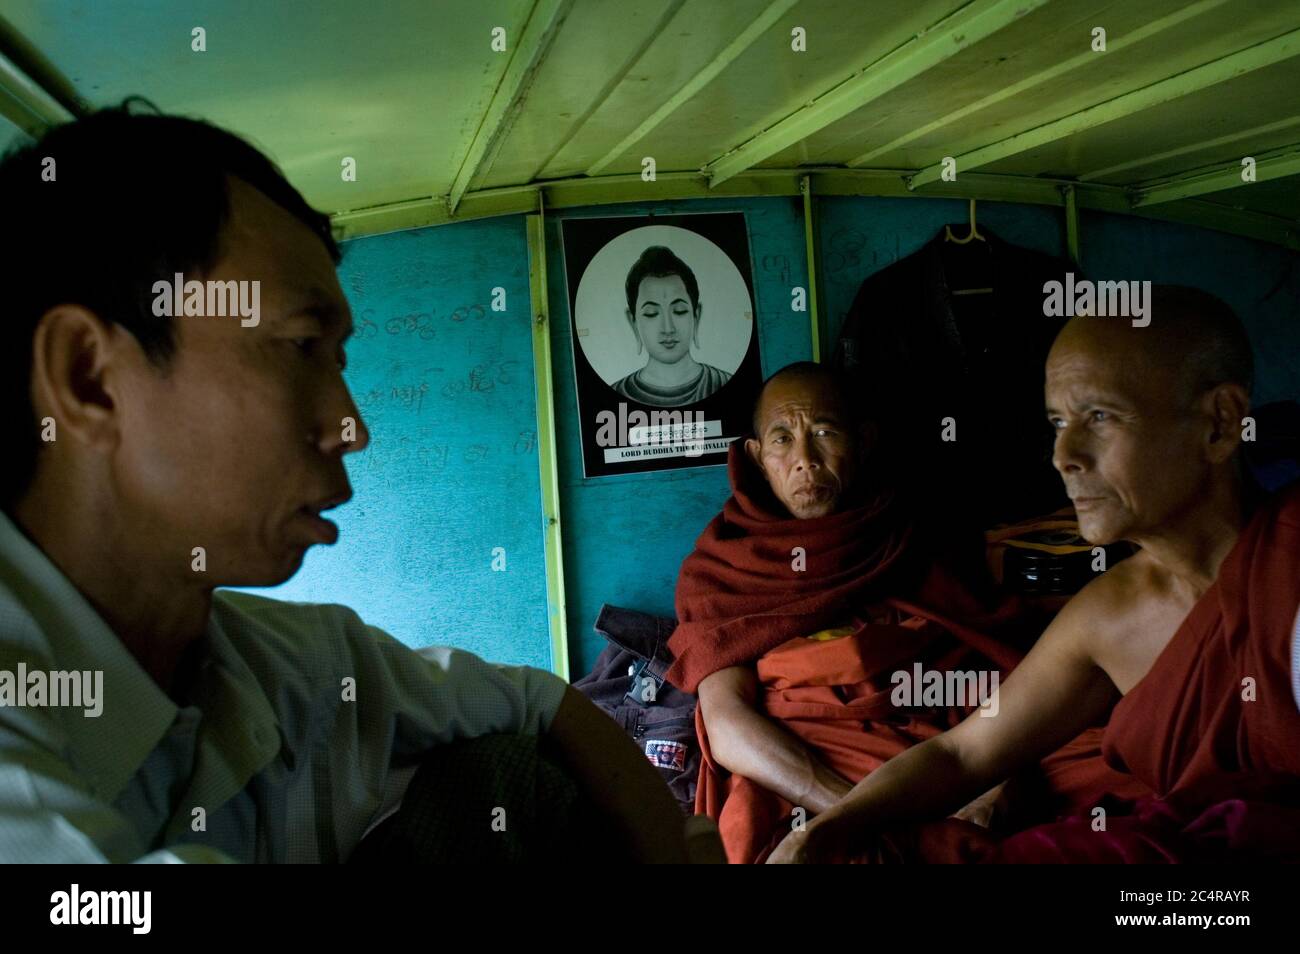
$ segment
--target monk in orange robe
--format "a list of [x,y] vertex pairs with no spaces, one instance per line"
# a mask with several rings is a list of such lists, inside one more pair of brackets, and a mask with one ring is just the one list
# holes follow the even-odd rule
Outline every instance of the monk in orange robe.
[[[731,450],[728,467],[734,494],[696,543],[679,576],[676,607],[680,624],[668,643],[676,658],[667,679],[698,695],[697,728],[704,754],[696,810],[717,819],[729,860],[736,863],[761,861],[784,836],[849,792],[859,779],[908,747],[954,725],[989,695],[989,684],[1021,659],[1021,645],[1040,630],[1017,601],[997,601],[974,585],[985,573],[980,552],[976,569],[940,551],[896,492],[877,479],[881,473],[868,462],[872,426],[854,419],[835,375],[818,365],[792,365],[765,384],[755,415],[755,437]],[[899,679],[916,673],[970,676],[966,695],[901,693]],[[992,796],[969,805],[965,817],[985,818]]]
[[[972,718],[892,759],[772,853],[771,861],[860,860],[1107,861],[1300,860],[1300,712],[1290,686],[1293,627],[1300,598],[1300,486],[1263,499],[1243,469],[1240,452],[1252,373],[1250,345],[1236,317],[1218,298],[1190,289],[1155,286],[1148,326],[1138,327],[1121,318],[1073,318],[1053,345],[1046,369],[1047,413],[1057,432],[1053,460],[1079,513],[1081,533],[1093,543],[1132,540],[1140,550],[1099,577],[1073,598],[1001,687],[997,718]],[[930,821],[1077,735],[1081,728],[1109,715],[1102,748],[1108,769],[1127,774],[1152,790],[1147,798],[1098,797],[1071,816],[1000,839],[957,820]]]

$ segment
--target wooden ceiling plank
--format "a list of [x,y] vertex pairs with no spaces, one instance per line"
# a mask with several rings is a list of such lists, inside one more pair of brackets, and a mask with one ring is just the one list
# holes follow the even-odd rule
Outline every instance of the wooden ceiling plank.
[[570,124],[567,130],[541,159],[532,165],[526,181],[531,182],[543,177],[545,171],[574,141],[590,120],[604,109],[615,92],[625,81],[627,76],[643,61],[659,36],[678,15],[688,0],[672,0],[663,12],[655,28],[649,31],[640,44],[611,75],[594,97]]
[[[1280,62],[1300,54],[1300,30],[1294,30],[1280,36],[1064,117],[955,157],[958,174],[964,169],[973,169],[1019,154],[1084,130],[1119,119],[1225,81]],[[909,186],[914,188],[941,180],[943,163],[934,163],[909,178]]]
[[976,0],[940,21],[890,53],[793,112],[774,119],[763,131],[735,149],[705,165],[703,170],[712,183],[720,184],[857,110],[1044,5],[1047,0]]
[[774,0],[753,22],[663,104],[603,156],[586,169],[588,175],[599,175],[691,99],[741,56],[800,0]]
[[[876,158],[890,153],[920,138],[1030,89],[1038,88],[1063,75],[1095,61],[1097,54],[1089,47],[1086,51],[1000,89],[976,101],[905,133],[892,141],[872,149],[854,158],[846,164],[850,167],[868,166]],[[1108,52],[1116,52],[1156,36],[1193,18],[1222,6],[1230,0],[1201,0],[1109,41]]]
[[490,167],[491,155],[498,149],[523,103],[530,85],[560,27],[572,8],[574,0],[536,0],[509,62],[453,182],[447,198],[448,210],[453,213],[479,171]]

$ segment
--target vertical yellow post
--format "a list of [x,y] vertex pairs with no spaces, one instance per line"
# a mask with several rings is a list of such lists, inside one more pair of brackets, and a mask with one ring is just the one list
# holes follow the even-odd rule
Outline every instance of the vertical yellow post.
[[800,189],[803,200],[804,223],[808,281],[808,304],[810,319],[812,358],[813,362],[821,362],[822,329],[816,283],[816,257],[810,176],[805,175],[800,178]]
[[1071,184],[1066,184],[1061,187],[1065,202],[1065,215],[1067,246],[1068,256],[1076,266],[1080,265],[1079,226],[1076,188]]
[[560,493],[557,462],[549,310],[546,275],[545,226],[539,193],[539,213],[526,216],[532,325],[532,339],[536,392],[537,442],[541,489],[552,672],[569,681],[569,653],[560,512]]

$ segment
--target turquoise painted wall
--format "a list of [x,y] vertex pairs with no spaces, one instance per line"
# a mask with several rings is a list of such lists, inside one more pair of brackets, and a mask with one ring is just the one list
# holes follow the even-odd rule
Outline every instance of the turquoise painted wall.
[[[371,448],[348,462],[357,498],[339,513],[342,540],[335,548],[312,551],[297,578],[274,591],[283,598],[342,602],[410,644],[451,643],[498,661],[550,667],[537,462],[524,219],[514,216],[356,240],[348,243],[341,275],[362,335],[350,346],[348,378],[375,437]],[[571,662],[574,677],[587,672],[604,643],[591,627],[604,601],[671,615],[676,572],[694,540],[728,495],[724,467],[585,480],[576,438],[578,424],[559,226],[561,217],[741,210],[747,216],[764,373],[812,355],[808,316],[790,312],[790,287],[807,283],[801,203],[788,197],[611,206],[553,213],[548,218],[548,263]],[[1080,224],[1083,267],[1091,278],[1138,278],[1198,285],[1218,294],[1239,311],[1252,335],[1259,367],[1257,401],[1300,396],[1300,256],[1269,245],[1207,231],[1126,217],[1085,213]],[[965,201],[874,198],[825,198],[816,207],[822,270],[820,289],[832,340],[862,279],[917,250],[946,224],[966,221]],[[979,202],[977,220],[1008,241],[1063,256],[1064,234],[1060,209]],[[503,314],[488,311],[491,287],[506,288],[508,308]],[[507,572],[490,570],[494,546],[506,548]]]

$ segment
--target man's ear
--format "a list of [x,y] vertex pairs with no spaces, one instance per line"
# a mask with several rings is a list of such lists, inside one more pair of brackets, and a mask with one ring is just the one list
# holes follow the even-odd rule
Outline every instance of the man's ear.
[[107,326],[93,313],[80,305],[62,304],[49,309],[39,320],[33,336],[32,351],[31,390],[38,420],[47,416],[55,418],[58,436],[69,435],[86,445],[101,448],[111,447],[117,440],[117,404],[114,394],[117,353],[120,349],[120,334],[130,334],[119,326]]
[[1207,453],[1212,463],[1221,463],[1228,460],[1237,452],[1243,437],[1243,420],[1249,412],[1250,405],[1249,396],[1245,388],[1236,383],[1223,383],[1210,390],[1202,399],[1203,408],[1210,418],[1210,426],[1207,444]]
[[761,458],[761,441],[755,438],[747,438],[745,442],[745,449],[747,454],[755,466],[759,469],[760,473],[765,473]]

